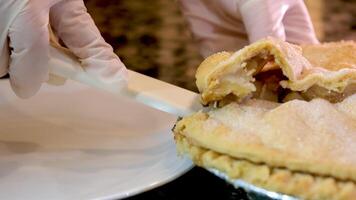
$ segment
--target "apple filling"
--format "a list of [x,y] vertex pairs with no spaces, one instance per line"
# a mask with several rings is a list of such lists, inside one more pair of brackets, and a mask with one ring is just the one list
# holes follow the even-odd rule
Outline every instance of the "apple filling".
[[252,98],[266,100],[274,102],[283,103],[296,99],[301,100],[309,101],[315,98],[322,98],[334,103],[340,102],[347,97],[355,93],[356,93],[356,84],[350,84],[342,92],[332,91],[322,87],[315,85],[304,91],[296,91],[286,88],[284,88],[280,82],[288,80],[279,67],[274,61],[271,55],[268,59],[257,56],[241,64],[240,69],[233,73],[224,75],[219,82],[219,89],[214,91],[221,96],[220,100],[214,101],[213,105],[216,107],[221,107],[232,102],[240,102],[246,99]]

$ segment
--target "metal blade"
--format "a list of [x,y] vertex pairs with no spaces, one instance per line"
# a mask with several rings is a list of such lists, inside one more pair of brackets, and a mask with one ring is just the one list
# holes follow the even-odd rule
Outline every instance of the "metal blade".
[[71,54],[68,50],[60,47],[51,47],[50,52],[51,57],[50,62],[50,73],[62,77],[77,81],[90,86],[113,93],[113,94],[127,97],[159,110],[179,116],[183,116],[202,109],[202,107],[199,102],[199,96],[198,94],[185,89],[181,88],[133,71],[129,70],[129,76],[128,87],[120,90],[117,85],[111,85],[95,77],[89,75],[81,66],[76,57]]

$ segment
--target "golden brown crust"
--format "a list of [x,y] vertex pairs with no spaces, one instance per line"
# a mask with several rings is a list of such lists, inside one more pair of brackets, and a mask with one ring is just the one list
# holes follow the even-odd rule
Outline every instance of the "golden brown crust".
[[320,67],[332,71],[336,71],[347,68],[351,69],[355,69],[356,59],[356,47],[355,42],[351,41],[342,41],[338,42],[332,42],[315,45],[302,45],[303,52],[303,56],[313,65],[311,66]]
[[[214,101],[219,101],[225,96],[232,94],[242,99],[255,91],[254,87],[247,83],[254,82],[253,78],[247,76],[243,73],[239,72],[243,68],[247,68],[246,64],[258,59],[259,65],[265,64],[263,61],[267,62],[273,60],[281,69],[287,80],[281,81],[281,85],[294,91],[305,91],[314,86],[341,93],[347,86],[356,82],[356,44],[353,42],[347,42],[329,43],[318,45],[305,45],[301,47],[294,45],[272,38],[267,38],[254,43],[232,54],[226,53],[219,53],[207,58],[208,62],[203,62],[199,67],[196,75],[198,88],[202,96],[202,104],[208,104]],[[238,86],[225,86],[224,78],[229,75],[235,76],[238,71],[238,76],[245,77],[246,81],[238,83]],[[263,66],[255,66],[255,73],[260,72]]]
[[302,75],[296,82],[290,81],[286,83],[285,87],[290,88],[297,91],[304,91],[315,85],[329,90],[338,92],[342,93],[347,86],[356,82],[356,43],[352,41],[345,42],[344,40],[340,42],[336,42],[326,43],[318,45],[306,45],[302,46],[303,50],[303,56],[310,62],[313,67],[310,69],[304,71]]
[[217,169],[227,174],[231,180],[236,179],[240,179],[265,189],[290,195],[305,199],[336,199],[340,200],[355,199],[356,195],[356,186],[354,181],[344,181],[325,176],[320,176],[313,174],[303,173],[291,171],[283,168],[276,168],[263,164],[258,164],[245,160],[237,159],[233,157],[215,152],[193,144],[184,136],[177,132],[175,132],[175,140],[177,144],[178,151],[182,154],[188,154],[190,157],[197,165],[208,169],[213,168]]
[[254,100],[249,104],[239,105],[235,103],[230,104],[220,109],[213,110],[207,113],[201,112],[185,117],[177,123],[174,131],[188,138],[193,144],[230,156],[258,163],[265,163],[274,167],[283,167],[292,170],[301,171],[339,178],[345,180],[349,179],[356,181],[356,160],[354,156],[356,152],[356,134],[356,111],[356,94],[337,104],[332,104],[320,99],[309,102],[295,100],[284,104],[278,104],[260,100]]
[[198,68],[196,72],[196,83],[200,89],[200,90],[204,90],[208,89],[205,87],[212,81],[204,78],[207,76],[209,76],[209,73],[216,70],[213,69],[219,65],[217,64],[229,58],[232,54],[233,53],[227,52],[220,52],[210,56],[203,61]]

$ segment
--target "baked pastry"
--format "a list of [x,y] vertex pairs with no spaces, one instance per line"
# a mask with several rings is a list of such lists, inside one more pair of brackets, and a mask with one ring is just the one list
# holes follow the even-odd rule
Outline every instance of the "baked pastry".
[[[226,52],[217,53],[207,58],[199,67],[196,74],[196,83],[202,97],[202,103],[206,105],[213,102],[225,100],[240,100],[250,96],[252,94],[256,97],[277,100],[278,93],[282,93],[282,99],[279,95],[280,101],[291,92],[294,94],[299,94],[300,98],[309,100],[316,97],[322,97],[334,102],[340,101],[348,95],[354,93],[356,90],[355,84],[356,80],[356,45],[353,41],[345,42],[326,43],[319,45],[310,45],[298,46],[272,38],[268,38],[254,43],[234,53]],[[262,79],[266,77],[275,77],[271,80]]]
[[192,115],[180,119],[173,130],[179,152],[189,155],[197,165],[207,168],[214,168],[226,173],[232,179],[240,179],[266,189],[306,199],[356,199],[356,96],[353,89],[356,79],[356,47],[354,42],[343,42],[304,46],[300,47],[270,38],[255,43],[235,53],[222,52],[207,58],[200,66],[197,72],[197,84],[202,95],[202,103],[208,105],[218,105],[207,111],[200,111]]
[[200,112],[184,118],[177,123],[174,131],[178,148],[181,152],[189,154],[198,165],[208,168],[212,167],[225,172],[232,178],[238,178],[267,189],[308,199],[356,199],[356,95],[352,95],[339,103],[333,104],[321,99],[315,99],[309,102],[299,100],[295,100],[280,104],[261,100],[249,100],[241,104],[231,103],[221,108],[214,109],[206,113]]

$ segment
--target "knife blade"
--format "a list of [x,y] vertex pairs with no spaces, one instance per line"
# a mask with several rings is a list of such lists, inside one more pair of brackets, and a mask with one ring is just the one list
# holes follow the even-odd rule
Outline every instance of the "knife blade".
[[95,88],[107,91],[116,95],[124,96],[159,110],[179,116],[186,116],[203,108],[199,102],[199,95],[193,92],[153,78],[130,70],[129,71],[128,87],[120,90],[118,86],[107,83],[87,73],[75,56],[65,48],[54,45],[50,49],[50,60],[49,64],[50,68],[50,73],[57,76],[77,81]]

